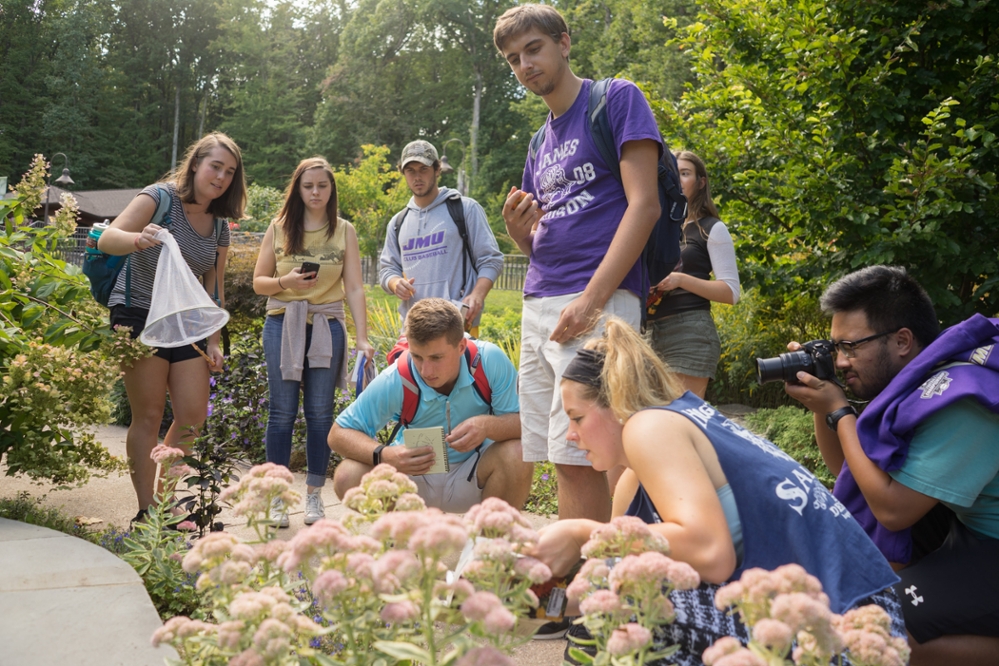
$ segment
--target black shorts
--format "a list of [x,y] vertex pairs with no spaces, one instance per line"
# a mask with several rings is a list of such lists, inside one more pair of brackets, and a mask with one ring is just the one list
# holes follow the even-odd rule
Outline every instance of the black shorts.
[[[148,313],[147,309],[135,307],[127,307],[123,305],[113,305],[110,310],[110,327],[123,326],[131,327],[131,335],[133,339],[138,338],[145,326]],[[200,357],[199,353],[190,345],[174,348],[157,348],[154,355],[167,361],[172,364]],[[207,351],[207,341],[203,339],[195,343],[203,351]]]
[[921,643],[946,635],[970,635],[999,637],[999,540],[977,537],[954,516],[947,537],[939,548],[914,564],[898,572],[901,580],[895,587],[902,604],[906,627],[916,641]]

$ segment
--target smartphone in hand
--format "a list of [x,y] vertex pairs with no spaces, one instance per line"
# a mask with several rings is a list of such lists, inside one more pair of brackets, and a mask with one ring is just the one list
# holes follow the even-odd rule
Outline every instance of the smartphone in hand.
[[317,277],[320,266],[318,263],[305,261],[302,265],[300,271],[303,275],[312,274],[311,280]]

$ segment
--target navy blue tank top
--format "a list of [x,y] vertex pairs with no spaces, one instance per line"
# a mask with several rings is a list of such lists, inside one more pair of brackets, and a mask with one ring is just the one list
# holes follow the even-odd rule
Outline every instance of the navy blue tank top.
[[[681,414],[696,424],[712,443],[735,499],[742,527],[744,553],[742,561],[730,580],[736,580],[745,569],[756,567],[771,570],[785,564],[796,563],[819,579],[835,613],[843,613],[861,600],[885,589],[899,580],[868,536],[841,503],[807,470],[770,442],[729,420],[689,391],[670,404],[660,408]],[[661,522],[648,494],[640,487],[627,512],[649,523]]]

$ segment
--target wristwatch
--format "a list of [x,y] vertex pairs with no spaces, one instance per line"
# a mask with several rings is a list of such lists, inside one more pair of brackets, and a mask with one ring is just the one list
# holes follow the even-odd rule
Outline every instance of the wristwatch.
[[857,410],[851,405],[847,405],[826,415],[825,420],[827,425],[833,432],[837,432],[838,422],[845,416],[849,415],[858,416]]
[[378,466],[381,462],[381,451],[387,446],[384,444],[380,444],[374,449],[373,454],[373,466]]

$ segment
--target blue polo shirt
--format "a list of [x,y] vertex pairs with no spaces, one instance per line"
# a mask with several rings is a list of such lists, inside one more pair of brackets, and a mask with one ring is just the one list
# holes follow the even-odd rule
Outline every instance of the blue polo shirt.
[[[335,419],[338,426],[362,432],[373,438],[389,421],[398,421],[403,403],[403,390],[401,378],[394,364],[381,372],[351,405]],[[415,428],[447,426],[446,411],[449,402],[452,429],[469,418],[489,413],[489,407],[476,392],[468,365],[463,359],[460,365],[460,374],[450,395],[445,395],[428,386],[413,366],[414,377],[421,390],[421,400],[411,427]],[[484,371],[492,392],[492,405],[495,416],[520,412],[517,392],[517,371],[500,348],[490,342],[476,341]],[[459,465],[472,455],[474,451],[458,452],[449,448],[447,457],[452,466]],[[391,445],[402,445],[402,428]],[[483,449],[493,441],[486,439]]]

